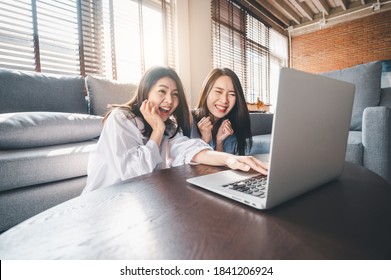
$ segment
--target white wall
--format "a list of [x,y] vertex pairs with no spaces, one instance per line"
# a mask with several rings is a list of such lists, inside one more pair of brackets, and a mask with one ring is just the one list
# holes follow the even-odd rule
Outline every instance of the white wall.
[[178,73],[184,85],[187,95],[190,107],[195,107],[198,101],[199,92],[204,79],[213,67],[212,63],[211,26],[211,5],[210,0],[176,0],[177,7],[178,39]]

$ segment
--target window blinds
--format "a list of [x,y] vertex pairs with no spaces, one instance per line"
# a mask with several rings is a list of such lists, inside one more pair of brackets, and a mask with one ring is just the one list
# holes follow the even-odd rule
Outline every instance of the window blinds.
[[2,67],[15,68],[24,70],[35,71],[35,64],[33,22],[31,0],[5,0],[0,2],[0,62]]
[[61,74],[79,74],[84,75],[91,74],[134,82],[138,81],[145,69],[156,64],[167,65],[175,68],[176,64],[175,57],[175,22],[174,18],[175,8],[172,0],[1,0],[0,5],[0,66],[15,69]]
[[227,67],[232,69],[238,76],[242,84],[248,102],[256,102],[257,98],[266,103],[270,102],[269,75],[270,69],[269,46],[269,27],[254,17],[251,13],[241,6],[239,2],[231,0],[212,0],[212,45],[213,67]]
[[40,72],[47,72],[59,74],[76,74],[80,73],[78,30],[77,5],[76,0],[72,1],[66,0],[36,0],[37,34],[38,36],[36,44],[39,44]]
[[[81,6],[79,12],[79,17],[81,21],[79,19],[79,33],[81,36],[79,37],[81,68],[81,73],[84,77],[87,74],[106,76],[106,68],[112,64],[107,65],[106,60],[110,55],[105,52],[105,28],[103,18],[103,4],[101,0],[96,0],[94,1],[81,1]],[[112,78],[112,74],[108,77]]]

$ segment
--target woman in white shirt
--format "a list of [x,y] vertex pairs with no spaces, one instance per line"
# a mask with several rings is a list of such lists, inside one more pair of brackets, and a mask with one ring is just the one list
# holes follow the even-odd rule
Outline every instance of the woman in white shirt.
[[252,157],[246,156],[237,156],[212,150],[210,146],[200,139],[189,139],[190,129],[189,111],[182,84],[177,74],[173,69],[164,67],[153,67],[146,72],[140,82],[135,95],[129,102],[121,105],[114,105],[104,118],[104,126],[95,151],[89,157],[87,184],[82,193],[84,193],[160,169],[186,164],[199,163],[217,166],[226,166],[232,169],[239,169],[245,171],[252,169],[267,175],[267,165]]

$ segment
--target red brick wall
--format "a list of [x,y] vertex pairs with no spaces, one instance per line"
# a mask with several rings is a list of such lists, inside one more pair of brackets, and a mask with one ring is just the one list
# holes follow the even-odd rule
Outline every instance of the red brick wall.
[[317,73],[350,67],[355,65],[373,61],[391,59],[391,11],[385,11],[361,18],[307,34],[297,36],[292,38],[292,68],[314,73]]

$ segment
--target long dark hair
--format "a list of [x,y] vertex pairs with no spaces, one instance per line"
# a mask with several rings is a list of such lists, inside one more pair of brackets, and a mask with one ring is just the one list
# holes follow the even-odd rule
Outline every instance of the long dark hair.
[[213,132],[213,137],[214,139],[223,119],[216,121],[207,106],[207,99],[217,79],[223,76],[227,76],[231,78],[236,96],[236,103],[226,117],[230,120],[237,141],[237,145],[234,152],[244,156],[247,148],[250,150],[253,142],[251,130],[250,117],[245,98],[242,86],[238,77],[230,68],[214,68],[208,75],[205,80],[201,89],[199,101],[197,106],[192,115],[197,123],[200,120],[204,117],[210,116],[212,123],[214,123]]
[[184,135],[190,137],[190,126],[189,109],[182,83],[177,73],[170,67],[156,66],[147,70],[142,77],[134,95],[133,98],[126,103],[118,105],[119,104],[113,104],[110,106],[111,110],[105,115],[104,119],[105,121],[113,109],[119,107],[127,110],[135,116],[141,118],[144,125],[143,135],[149,138],[152,132],[152,128],[144,118],[140,110],[141,103],[148,98],[148,94],[157,81],[162,78],[167,77],[171,78],[176,84],[179,97],[179,104],[173,113],[171,118],[168,118],[166,122],[166,127],[175,130],[171,137],[173,137],[181,130]]

